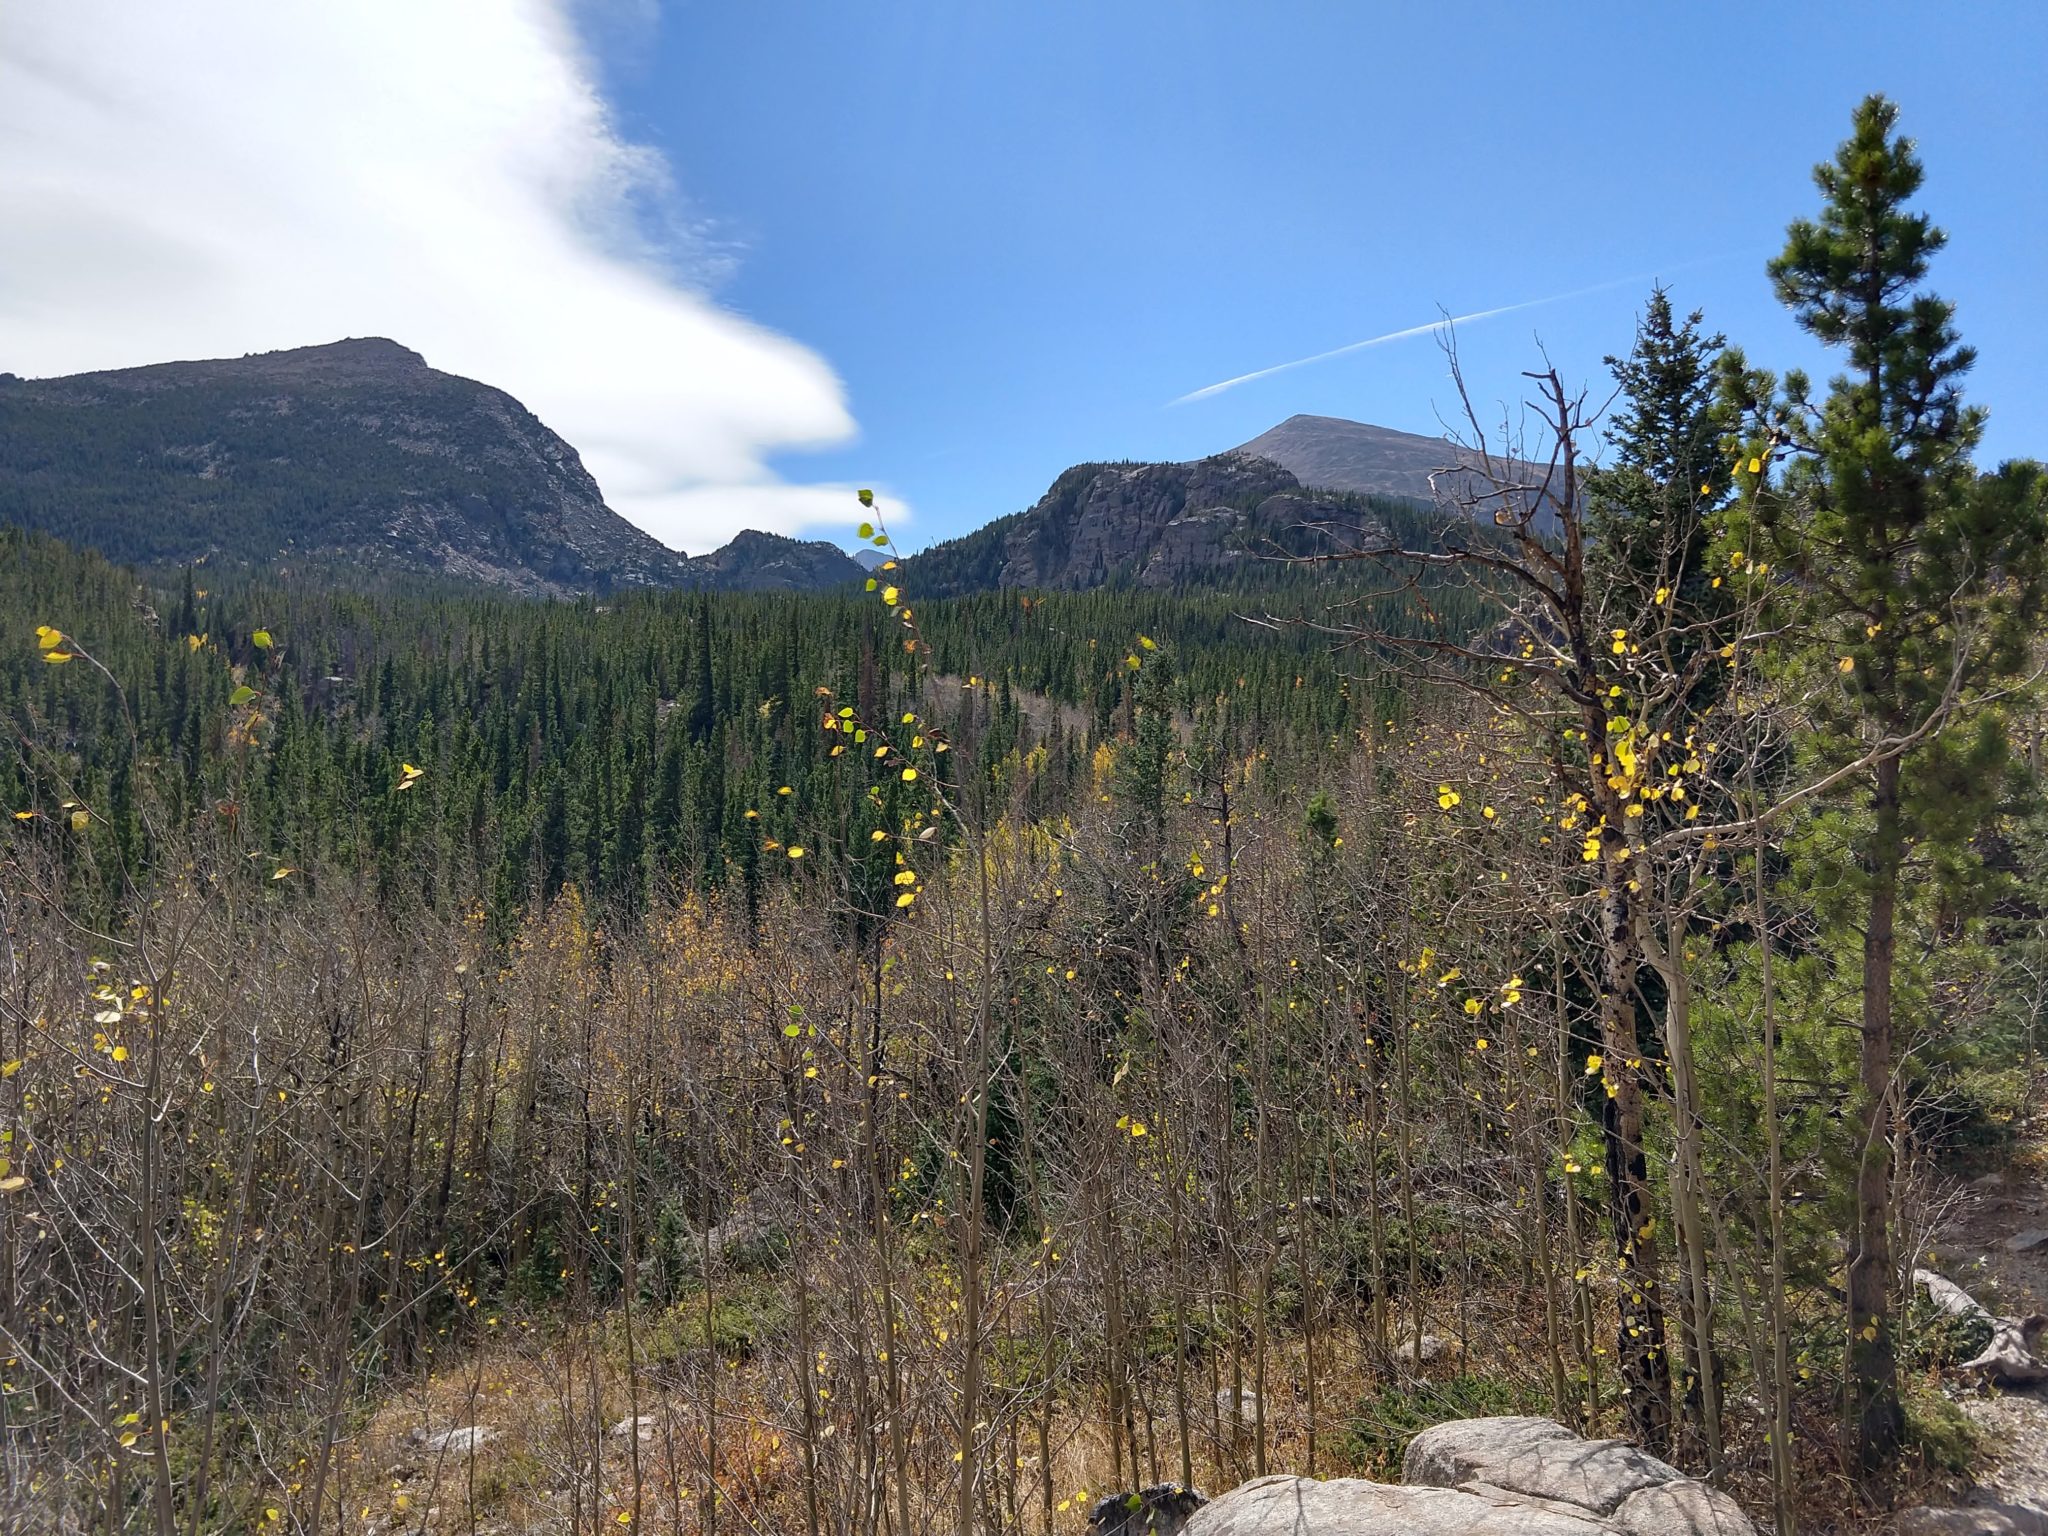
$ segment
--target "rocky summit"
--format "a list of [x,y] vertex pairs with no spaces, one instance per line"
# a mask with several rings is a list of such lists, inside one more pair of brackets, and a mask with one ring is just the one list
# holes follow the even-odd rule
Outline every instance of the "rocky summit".
[[239,358],[166,364],[37,380],[0,374],[0,516],[144,567],[208,563],[363,576],[375,572],[441,576],[538,596],[655,587],[725,590],[824,590],[859,579],[863,571],[835,545],[749,530],[710,554],[690,558],[670,549],[610,509],[575,449],[503,390],[432,368],[419,353],[385,338],[360,338]]
[[1482,468],[1533,488],[1549,483],[1546,468],[1505,455],[1499,443],[1489,445],[1493,458],[1441,436],[1428,436],[1335,417],[1297,414],[1238,447],[1234,452],[1266,459],[1286,469],[1304,486],[1315,490],[1398,497],[1454,504],[1474,499],[1487,478]]
[[685,559],[610,510],[575,449],[505,391],[431,368],[418,353],[385,338],[360,338],[233,359],[171,363],[37,380],[0,375],[0,514],[124,561],[152,566],[204,562],[299,569],[328,566],[447,576],[537,595],[672,584]]
[[1035,506],[913,557],[913,580],[918,589],[940,596],[994,588],[1077,590],[1121,584],[1152,588],[1235,583],[1255,574],[1262,559],[1285,551],[1298,553],[1325,538],[1324,528],[1360,533],[1376,529],[1381,510],[1348,495],[1306,492],[1293,474],[1276,463],[1238,452],[1187,463],[1080,464],[1061,474]]

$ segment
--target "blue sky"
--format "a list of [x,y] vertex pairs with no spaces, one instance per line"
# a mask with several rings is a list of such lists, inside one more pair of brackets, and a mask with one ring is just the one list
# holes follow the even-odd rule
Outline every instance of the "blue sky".
[[691,215],[732,258],[717,300],[819,351],[841,375],[861,435],[850,447],[777,461],[793,477],[885,481],[910,500],[920,543],[1029,504],[1067,463],[1092,458],[1184,458],[1234,445],[1296,411],[1340,415],[1428,433],[1451,402],[1442,356],[1426,336],[1302,368],[1181,406],[1168,401],[1224,378],[1428,320],[1616,282],[1602,291],[1470,325],[1460,334],[1468,375],[1486,401],[1511,399],[1540,342],[1566,374],[1598,385],[1654,277],[1766,365],[1815,364],[1818,357],[1772,300],[1762,269],[1790,218],[1817,206],[1808,170],[1845,135],[1851,105],[1870,89],[1894,94],[1930,168],[1924,203],[1952,235],[1933,275],[1980,355],[1970,394],[1993,411],[1983,457],[2048,453],[2048,5],[1579,6],[1481,5],[914,3],[855,6],[747,0],[676,5],[642,26],[601,18],[591,31],[622,132],[665,153]]
[[614,508],[674,546],[700,553],[746,526],[847,538],[857,486],[874,485],[914,546],[1030,504],[1063,467],[1086,458],[1190,458],[1230,447],[1299,411],[1434,433],[1452,406],[1442,355],[1424,334],[1173,404],[1214,383],[1453,314],[1530,305],[1463,328],[1465,370],[1485,410],[1514,403],[1541,353],[1597,392],[1653,280],[1769,366],[1826,365],[1773,302],[1762,269],[1790,218],[1816,209],[1809,167],[1832,152],[1866,91],[1894,94],[1930,168],[1926,204],[1954,237],[1933,273],[1982,358],[1970,392],[1993,411],[1984,458],[2048,453],[2048,4],[1414,5],[1172,0],[378,0],[283,6],[275,0],[48,0],[14,8],[0,34],[0,367],[30,377],[390,335],[443,368],[506,388],[577,447]]

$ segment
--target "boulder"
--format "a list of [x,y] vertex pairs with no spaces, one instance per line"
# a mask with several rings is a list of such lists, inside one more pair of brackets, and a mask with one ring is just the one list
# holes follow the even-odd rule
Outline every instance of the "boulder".
[[1179,1536],[1193,1515],[1208,1502],[1198,1489],[1175,1483],[1151,1485],[1132,1494],[1113,1494],[1102,1499],[1091,1509],[1088,1524],[1089,1536]]
[[2002,1247],[2007,1251],[2014,1253],[2024,1253],[2048,1246],[2048,1228],[2034,1228],[2015,1233],[2003,1240]]
[[461,1455],[470,1453],[496,1437],[497,1431],[489,1426],[463,1426],[430,1435],[422,1431],[414,1431],[415,1441],[423,1452],[434,1455],[449,1454]]
[[1436,1362],[1453,1349],[1441,1337],[1431,1334],[1425,1334],[1420,1337],[1419,1346],[1414,1338],[1407,1339],[1394,1350],[1395,1359],[1407,1364]]
[[1753,1525],[1728,1495],[1694,1479],[1685,1478],[1632,1493],[1609,1518],[1623,1530],[1635,1536],[1755,1536]]
[[612,1438],[622,1439],[636,1435],[642,1442],[652,1440],[657,1422],[655,1415],[642,1415],[623,1419],[612,1426],[609,1432]]
[[1203,1506],[1199,1494],[1170,1485],[1104,1499],[1090,1518],[1091,1536],[1456,1536],[1756,1536],[1753,1526],[1729,1497],[1623,1442],[1585,1439],[1549,1419],[1509,1417],[1452,1421],[1423,1432],[1408,1448],[1401,1486],[1348,1478],[1320,1481],[1284,1474],[1257,1479]]
[[1186,1525],[1183,1536],[1612,1536],[1616,1528],[1587,1513],[1538,1504],[1495,1491],[1386,1485],[1359,1479],[1316,1480],[1284,1475],[1257,1479],[1203,1507]]
[[1602,1518],[1630,1536],[1754,1536],[1754,1528],[1731,1498],[1634,1446],[1615,1440],[1589,1440],[1547,1418],[1511,1416],[1446,1422],[1424,1431],[1409,1444],[1403,1463],[1403,1483],[1450,1488],[1481,1488]]
[[1684,1479],[1681,1472],[1638,1448],[1616,1440],[1588,1440],[1547,1418],[1513,1416],[1450,1421],[1423,1431],[1409,1444],[1403,1460],[1403,1482],[1444,1488],[1479,1481],[1519,1494],[1556,1500],[1603,1516],[1617,1510],[1632,1493]]
[[1258,1395],[1249,1389],[1220,1388],[1215,1395],[1215,1404],[1219,1421],[1226,1422],[1234,1419],[1239,1423],[1250,1424],[1256,1422],[1259,1415],[1260,1401]]

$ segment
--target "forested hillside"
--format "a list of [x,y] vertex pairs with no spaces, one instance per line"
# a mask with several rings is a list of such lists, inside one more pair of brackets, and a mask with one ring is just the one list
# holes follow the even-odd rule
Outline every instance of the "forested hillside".
[[[1887,101],[1869,99],[1770,272],[1781,298],[1844,371],[1826,386],[1766,370],[1658,291],[1611,361],[1616,408],[1596,422],[1579,383],[1535,372],[1528,461],[1481,462],[1440,507],[1315,496],[1260,460],[1078,467],[1027,515],[908,558],[862,496],[847,521],[879,559],[846,593],[642,592],[542,601],[430,583],[364,592],[252,572],[137,574],[36,532],[0,532],[0,810],[0,1407],[0,1525],[64,1531],[1054,1533],[1109,1530],[1140,1486],[1394,1472],[1416,1430],[1459,1416],[1541,1414],[1675,1462],[1699,1530],[1864,1531],[1982,1466],[1982,1388],[2042,1371],[2027,1295],[1978,1289],[1990,1313],[1944,1314],[1915,1272],[1952,1269],[1951,1192],[2039,1146],[2048,942],[2040,626],[2048,599],[2048,477],[2037,463],[1979,466],[1965,350],[1926,276],[1940,233],[1912,207],[1922,170]],[[1186,562],[1188,511],[1228,510],[1273,559]]]
[[[1181,722],[1227,709],[1248,746],[1271,746],[1281,761],[1353,733],[1379,704],[1309,632],[1271,639],[1241,617],[1276,599],[1310,615],[1361,586],[1271,582],[1264,597],[1211,593],[986,594],[927,606],[921,616],[930,654],[908,658],[871,596],[646,593],[600,602],[533,604],[449,588],[365,595],[260,579],[159,587],[39,536],[0,530],[0,610],[18,634],[57,607],[106,676],[86,689],[26,648],[0,662],[0,694],[21,741],[64,746],[62,752],[12,754],[2,769],[6,805],[62,833],[53,805],[68,796],[108,807],[87,841],[142,868],[230,797],[238,833],[311,879],[331,869],[374,878],[385,896],[447,907],[482,899],[500,927],[572,886],[601,909],[640,914],[653,894],[736,887],[755,911],[763,882],[787,873],[762,848],[807,834],[819,861],[864,857],[867,826],[819,844],[821,807],[845,807],[855,787],[818,728],[823,690],[873,709],[925,702],[944,719],[958,747],[947,773],[1032,817],[1069,806],[1094,749],[1130,729],[1137,683],[1124,660],[1139,630],[1171,643],[1180,666],[1162,698]],[[1446,592],[1447,611],[1477,616],[1472,594]],[[395,797],[406,763],[421,770],[416,791]]]

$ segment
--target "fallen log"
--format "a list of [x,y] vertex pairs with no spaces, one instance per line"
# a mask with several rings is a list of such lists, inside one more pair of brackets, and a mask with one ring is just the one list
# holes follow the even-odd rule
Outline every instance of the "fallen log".
[[1975,1358],[1960,1363],[1955,1369],[1980,1375],[1988,1384],[2031,1385],[2048,1380],[2048,1365],[2036,1354],[2043,1331],[2048,1329],[2048,1316],[2033,1314],[2021,1319],[1992,1314],[1954,1282],[1928,1269],[1913,1270],[1913,1282],[1925,1290],[1931,1302],[1945,1314],[1987,1325],[1991,1330],[1990,1340]]

